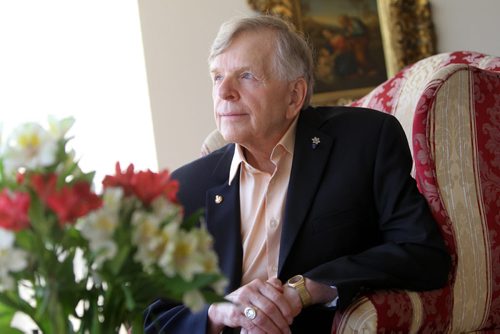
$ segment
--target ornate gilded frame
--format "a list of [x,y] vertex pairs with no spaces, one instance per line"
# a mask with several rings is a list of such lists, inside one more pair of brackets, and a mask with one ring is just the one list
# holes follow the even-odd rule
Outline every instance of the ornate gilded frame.
[[[390,78],[404,67],[426,57],[435,54],[436,50],[435,34],[433,25],[429,0],[377,0],[377,5],[387,74]],[[250,7],[257,12],[277,15],[294,23],[298,29],[302,31],[301,14],[301,4],[299,0],[247,0]],[[315,94],[312,101],[317,104],[346,102],[361,97],[370,91],[373,87],[362,88],[329,93]]]

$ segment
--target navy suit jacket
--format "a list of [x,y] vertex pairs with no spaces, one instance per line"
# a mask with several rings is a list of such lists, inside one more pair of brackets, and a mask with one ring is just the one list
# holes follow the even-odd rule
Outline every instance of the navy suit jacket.
[[[343,309],[361,292],[372,289],[407,289],[419,291],[438,288],[446,283],[450,266],[450,259],[436,224],[411,175],[412,159],[404,132],[399,123],[393,116],[369,109],[346,107],[309,108],[301,111],[298,121],[292,167],[287,194],[280,244],[278,278],[284,281],[296,274],[301,274],[313,280],[337,287],[339,295],[339,308]],[[221,270],[229,281],[228,292],[239,288],[242,275],[242,247],[240,225],[239,176],[228,186],[229,170],[234,151],[234,144],[230,144],[177,170],[171,175],[180,181],[179,199],[189,214],[202,207],[205,211],[208,228],[213,236]],[[186,307],[158,299],[146,311],[146,333],[205,333],[208,304],[202,312],[192,314]],[[319,329],[316,333],[330,333],[334,310],[316,305],[303,310],[291,326],[293,333],[311,332],[312,326]],[[312,148],[312,137],[320,138],[320,144]],[[218,204],[214,200],[216,195],[223,195],[224,201]]]

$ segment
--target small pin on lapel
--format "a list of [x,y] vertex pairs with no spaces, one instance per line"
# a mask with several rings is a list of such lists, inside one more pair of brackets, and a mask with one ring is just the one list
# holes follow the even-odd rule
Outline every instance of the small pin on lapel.
[[222,203],[223,201],[223,196],[221,195],[216,195],[215,198],[215,203],[218,204]]
[[320,138],[316,137],[314,137],[310,140],[312,140],[312,149],[316,149],[320,143]]

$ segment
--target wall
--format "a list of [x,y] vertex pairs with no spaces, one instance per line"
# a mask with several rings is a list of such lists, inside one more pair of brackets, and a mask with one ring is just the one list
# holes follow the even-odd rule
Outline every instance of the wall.
[[243,0],[224,0],[198,1],[192,0],[140,0],[139,4],[150,96],[159,167],[173,169],[199,156],[201,143],[206,136],[215,126],[212,112],[211,91],[211,80],[209,75],[207,59],[209,48],[221,23],[232,16],[250,13],[250,9]]
[[500,13],[500,1],[496,0],[477,0],[473,1],[467,0],[431,0],[433,19],[435,26],[437,37],[437,44],[438,52],[443,52],[461,50],[466,50],[482,52],[488,54],[500,56],[500,39],[498,35],[500,28],[500,24],[498,18],[498,13]]
[[[203,139],[215,126],[212,113],[211,94],[211,85],[206,62],[209,46],[221,23],[232,16],[251,12],[245,0],[223,0],[203,1],[183,0],[139,0],[146,61],[157,152],[160,167],[172,169],[198,157]],[[500,10],[500,1],[494,0],[431,0],[432,8],[438,43],[438,52],[457,50],[474,50],[496,55],[500,55],[500,43],[497,35],[500,27],[496,17]]]

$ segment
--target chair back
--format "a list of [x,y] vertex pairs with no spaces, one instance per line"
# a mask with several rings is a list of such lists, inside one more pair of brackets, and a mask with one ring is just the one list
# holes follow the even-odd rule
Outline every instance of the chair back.
[[448,285],[443,289],[420,293],[406,291],[376,292],[363,297],[355,303],[345,312],[337,315],[331,333],[351,333],[363,330],[435,333],[500,330],[500,58],[475,52],[461,51],[431,56],[407,67],[352,105],[373,108],[392,114],[399,120],[405,130],[414,160],[413,174],[420,190],[425,197],[439,226],[452,256],[453,266]]

